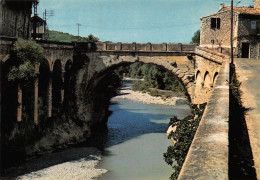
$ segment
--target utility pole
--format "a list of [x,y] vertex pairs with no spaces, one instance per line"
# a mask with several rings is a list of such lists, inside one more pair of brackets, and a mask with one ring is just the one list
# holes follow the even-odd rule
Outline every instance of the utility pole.
[[82,25],[78,23],[77,22],[78,30],[78,43],[80,39],[79,32],[79,27]]
[[44,39],[47,39],[49,36],[48,32],[47,29],[48,31],[47,24],[47,18],[52,17],[50,16],[54,16],[54,10],[46,10],[46,8],[43,14],[44,26]]
[[231,25],[230,38],[231,52],[231,63],[232,65],[234,60],[233,53],[233,0],[231,0]]

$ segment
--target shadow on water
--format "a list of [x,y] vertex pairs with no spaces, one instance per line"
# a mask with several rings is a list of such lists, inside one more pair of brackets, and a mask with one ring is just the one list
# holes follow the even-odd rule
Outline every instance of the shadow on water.
[[[119,100],[119,102],[110,106],[111,115],[108,118],[108,128],[101,132],[100,131],[94,132],[93,136],[84,143],[87,145],[96,147],[101,150],[104,151],[105,148],[119,144],[146,134],[155,133],[166,133],[171,116],[178,115],[184,118],[190,111],[187,104],[182,107],[184,108],[177,107],[165,106],[150,104],[145,104],[138,102],[131,101],[127,100]],[[127,101],[127,105],[123,102]]]

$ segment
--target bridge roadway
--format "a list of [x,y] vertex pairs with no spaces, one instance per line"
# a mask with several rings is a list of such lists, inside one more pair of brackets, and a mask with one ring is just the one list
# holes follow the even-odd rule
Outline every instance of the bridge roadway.
[[240,88],[242,92],[242,103],[243,107],[250,109],[246,112],[245,117],[246,122],[251,146],[253,155],[257,177],[257,179],[260,179],[260,60],[258,59],[235,59],[236,71],[237,77],[238,75],[238,79],[241,83],[241,87]]

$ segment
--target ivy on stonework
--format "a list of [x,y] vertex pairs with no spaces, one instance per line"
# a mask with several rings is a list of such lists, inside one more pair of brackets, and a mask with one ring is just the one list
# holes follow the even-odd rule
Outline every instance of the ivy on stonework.
[[171,132],[168,137],[168,138],[174,140],[175,144],[168,147],[167,152],[163,154],[166,163],[173,167],[173,173],[170,178],[171,180],[177,179],[185,159],[197,129],[205,108],[206,104],[205,102],[204,104],[196,105],[197,104],[191,105],[192,109],[192,113],[193,115],[188,116],[181,120],[176,117],[171,118],[169,125],[169,126],[176,127],[176,130]]

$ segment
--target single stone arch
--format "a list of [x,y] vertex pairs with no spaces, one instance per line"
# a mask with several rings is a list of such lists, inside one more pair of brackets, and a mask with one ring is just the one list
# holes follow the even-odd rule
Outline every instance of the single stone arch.
[[[10,82],[8,79],[8,74],[11,68],[11,67],[16,65],[16,63],[15,59],[10,59],[10,56],[5,56],[3,60],[2,58],[1,62],[1,92],[3,96],[1,96],[1,102],[3,106],[1,106],[2,127],[4,132],[5,131],[9,129],[3,127],[8,126],[13,124],[13,123],[17,121],[17,117],[18,111],[17,113],[18,103],[18,84],[14,82]],[[20,101],[20,109],[22,112],[22,105]]]
[[58,60],[58,59],[54,61],[52,72],[52,111],[54,116],[60,111],[62,100],[63,81],[62,72],[62,65],[61,60]]
[[[188,64],[184,64],[178,65],[175,61],[169,60],[168,61],[166,56],[164,61],[160,56],[158,60],[157,57],[145,56],[141,56],[129,54],[120,55],[118,54],[109,54],[111,55],[106,54],[102,55],[103,54],[99,54],[98,56],[89,55],[90,61],[90,66],[89,71],[90,77],[96,73],[102,71],[111,66],[125,62],[131,63],[138,62],[142,62],[148,64],[155,64],[155,65],[164,67],[165,69],[169,71],[177,77],[184,86],[187,92],[189,98],[192,99],[194,95],[194,70],[186,65]],[[186,59],[187,63],[191,64],[190,63],[190,60]],[[92,68],[95,67],[95,69]]]
[[[179,80],[185,89],[187,97],[191,102],[191,99],[193,95],[191,89],[191,84],[194,78],[194,76],[185,76],[185,74],[178,68],[174,67],[168,62],[164,64],[162,63],[159,64],[154,61],[148,62],[150,61],[143,61],[139,59],[138,61],[121,61],[117,63],[113,64],[108,65],[110,66],[105,67],[95,74],[95,77],[93,77],[90,79],[96,79],[95,84],[102,78],[105,76],[106,72],[109,72],[121,66],[126,65],[124,66],[132,64],[136,62],[140,62],[146,64],[152,64],[162,68],[167,71],[169,72]],[[91,80],[93,81],[95,80]]]
[[195,94],[199,94],[199,93],[203,87],[204,80],[203,79],[200,71],[198,70],[196,73],[196,83],[195,90]]
[[206,71],[204,77],[204,87],[206,88],[210,88],[211,86],[211,80],[210,75],[208,71]]
[[70,96],[72,88],[71,79],[71,68],[73,64],[73,61],[69,59],[69,61],[68,59],[65,63],[64,70],[64,103],[67,103],[69,99],[69,94]]
[[47,119],[48,115],[49,96],[50,80],[50,65],[48,60],[47,59],[43,59],[43,60],[40,64],[39,68],[38,85],[39,87],[38,107],[40,109],[39,114],[39,119],[43,120],[46,119]]
[[215,72],[212,80],[212,82],[214,85],[218,76],[218,72]]

